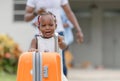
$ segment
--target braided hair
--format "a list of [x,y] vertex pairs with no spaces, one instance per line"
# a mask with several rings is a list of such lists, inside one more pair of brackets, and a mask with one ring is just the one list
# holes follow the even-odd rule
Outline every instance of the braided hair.
[[45,15],[51,15],[53,17],[55,24],[57,22],[56,17],[53,13],[48,11],[48,12],[44,10],[44,11],[41,12],[38,16],[37,23],[38,21],[38,29],[40,25],[40,18]]

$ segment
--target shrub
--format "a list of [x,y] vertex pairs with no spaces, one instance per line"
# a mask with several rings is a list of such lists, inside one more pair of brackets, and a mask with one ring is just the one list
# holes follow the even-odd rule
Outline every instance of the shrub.
[[9,36],[4,34],[0,34],[0,70],[4,70],[5,72],[12,73],[16,73],[18,60],[19,57],[22,52],[19,47],[17,43]]

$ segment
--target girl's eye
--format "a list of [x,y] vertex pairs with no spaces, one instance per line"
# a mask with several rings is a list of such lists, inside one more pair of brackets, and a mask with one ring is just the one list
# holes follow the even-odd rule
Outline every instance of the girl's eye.
[[40,25],[44,27],[45,26],[47,25]]
[[51,26],[53,26],[53,24],[48,24]]

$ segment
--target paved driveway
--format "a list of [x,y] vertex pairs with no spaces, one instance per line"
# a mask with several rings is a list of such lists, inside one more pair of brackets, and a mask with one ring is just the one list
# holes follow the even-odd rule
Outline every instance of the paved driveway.
[[73,69],[69,69],[68,74],[68,80],[71,81],[120,81],[120,70],[112,70],[108,69],[104,70],[87,70]]

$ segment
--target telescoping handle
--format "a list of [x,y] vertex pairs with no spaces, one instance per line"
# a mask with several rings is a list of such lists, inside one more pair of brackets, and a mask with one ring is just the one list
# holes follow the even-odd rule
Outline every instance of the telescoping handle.
[[41,67],[42,63],[42,55],[38,52],[34,52],[33,55],[33,81],[42,81],[42,65]]
[[[44,78],[48,78],[48,68],[50,68],[48,66],[43,66],[43,68],[42,68],[42,54],[40,54],[41,52],[38,52],[38,51],[34,52],[34,54],[33,54],[33,81],[42,81],[42,75]],[[56,34],[54,35],[54,41],[55,41],[55,44],[54,45],[55,45],[55,52],[59,53],[59,45],[58,45],[58,34]],[[35,38],[36,38],[36,49],[38,49],[38,38],[37,38],[39,35],[36,35]],[[42,72],[42,71],[44,71]],[[43,70],[42,70],[43,69]],[[42,74],[43,73],[43,74]]]
[[35,35],[36,43],[36,49],[38,49],[38,38],[36,38],[40,35]]
[[58,33],[55,33],[54,37],[55,41],[55,52],[59,53],[59,49],[58,40]]

